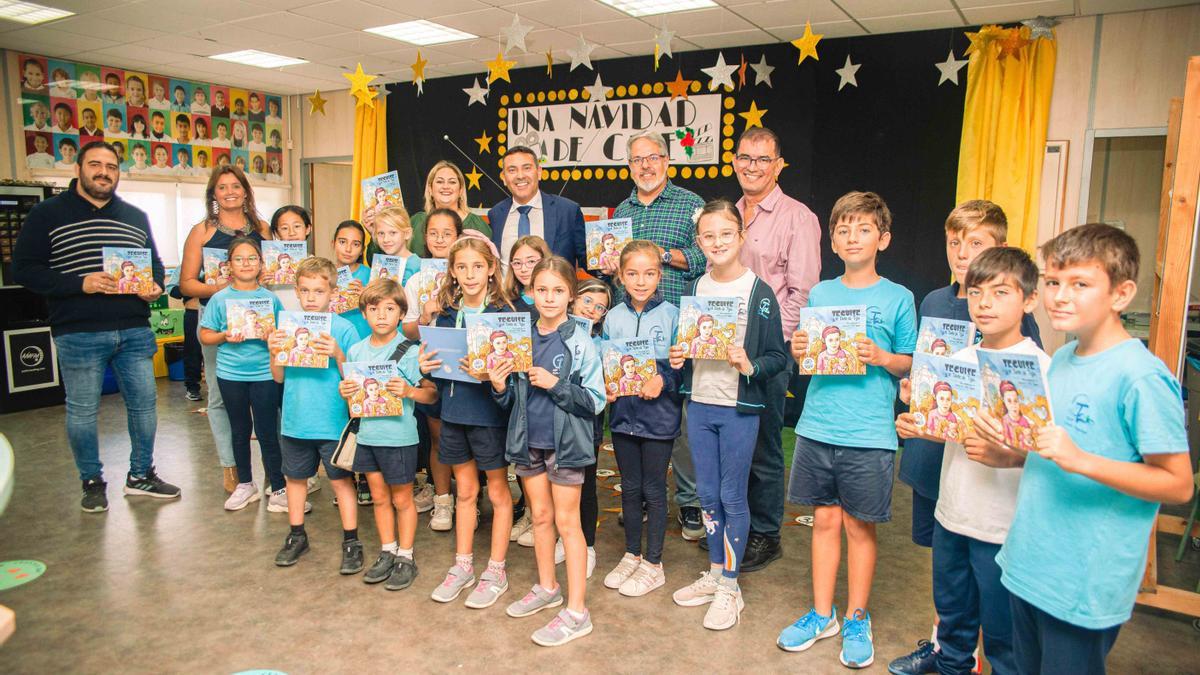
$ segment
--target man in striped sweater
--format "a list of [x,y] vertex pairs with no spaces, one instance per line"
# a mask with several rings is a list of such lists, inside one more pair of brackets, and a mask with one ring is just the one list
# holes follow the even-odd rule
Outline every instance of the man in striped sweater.
[[[179,497],[180,489],[159,479],[153,465],[153,449],[157,422],[155,382],[152,359],[158,348],[149,324],[149,304],[161,295],[164,272],[145,213],[115,195],[119,179],[119,158],[111,145],[101,141],[86,144],[77,156],[77,176],[66,191],[37,205],[26,218],[14,251],[14,277],[18,283],[47,298],[53,339],[66,392],[67,435],[83,485],[82,509],[88,512],[104,512],[108,505],[99,452],[97,420],[104,370],[111,364],[126,404],[131,447],[130,466],[123,493],[167,499]],[[153,288],[144,294],[118,294],[116,277],[103,271],[102,247],[149,248],[154,278]]]

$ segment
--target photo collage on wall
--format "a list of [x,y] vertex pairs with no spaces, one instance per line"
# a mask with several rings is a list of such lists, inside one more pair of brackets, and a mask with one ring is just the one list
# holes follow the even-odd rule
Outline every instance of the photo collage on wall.
[[241,167],[252,180],[281,183],[284,179],[284,130],[282,97],[266,93],[151,74],[23,54],[17,60],[26,165],[32,172],[71,170],[81,146],[102,139],[119,149],[122,174],[206,178],[214,166],[231,163]]

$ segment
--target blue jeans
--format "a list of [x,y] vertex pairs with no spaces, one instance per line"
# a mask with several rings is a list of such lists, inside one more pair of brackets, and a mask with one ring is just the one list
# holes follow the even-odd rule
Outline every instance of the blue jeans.
[[937,662],[938,672],[944,675],[969,674],[974,666],[974,652],[982,626],[985,653],[995,675],[1008,675],[1017,673],[1013,650],[1013,627],[1009,593],[1001,583],[1001,571],[994,559],[1001,546],[951,532],[935,521],[932,538],[934,603],[939,619],[937,630],[940,653]]
[[156,402],[156,387],[152,360],[158,348],[152,330],[148,326],[112,331],[70,333],[53,337],[66,394],[67,436],[82,481],[102,478],[103,465],[100,460],[97,420],[105,368],[111,364],[126,406],[128,429],[131,445],[129,474],[142,477],[152,468],[154,443],[157,423]]
[[273,380],[253,381],[235,381],[218,378],[217,382],[227,404],[235,462],[239,483],[249,483],[253,481],[250,446],[252,429],[259,442],[263,467],[272,491],[284,489],[285,481],[282,471],[282,455],[279,437],[279,411],[281,395],[281,386]]
[[791,373],[790,369],[776,375],[767,381],[765,388],[765,409],[761,415],[755,448],[751,465],[748,489],[750,516],[750,531],[754,534],[779,540],[784,510],[785,484],[785,469],[782,445],[782,431],[787,390]]
[[748,480],[759,423],[758,415],[739,413],[736,408],[689,402],[687,423],[702,513],[709,549],[710,564],[723,565],[723,576],[736,579],[749,534],[750,520],[747,498]]
[[[207,385],[206,414],[221,467],[235,467],[229,418],[227,414],[224,401],[217,382],[216,363],[218,345],[202,345],[203,371]],[[198,324],[203,318],[204,308],[202,305],[198,319]]]
[[643,503],[648,517],[645,560],[653,565],[661,562],[667,518],[666,475],[672,452],[672,441],[643,438],[621,433],[612,433],[613,447],[621,477],[621,500],[624,517],[624,533],[627,552],[636,556],[642,555],[642,523]]

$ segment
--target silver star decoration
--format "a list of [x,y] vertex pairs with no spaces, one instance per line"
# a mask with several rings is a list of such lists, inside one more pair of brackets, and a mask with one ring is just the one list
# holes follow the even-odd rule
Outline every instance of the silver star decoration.
[[512,23],[506,28],[502,29],[505,39],[505,44],[504,53],[506,54],[515,47],[519,47],[522,52],[527,51],[525,40],[526,35],[534,28],[532,26],[521,24],[519,19],[519,15],[514,14]]
[[958,76],[961,69],[970,61],[967,59],[957,60],[951,48],[946,61],[934,64],[940,73],[938,85],[939,86],[948,81],[952,82],[955,86],[959,84]]
[[489,92],[489,89],[479,86],[478,77],[474,78],[473,86],[469,88],[464,88],[461,90],[469,96],[468,106],[478,103],[487,106],[486,98]]
[[583,36],[579,33],[579,42],[575,48],[566,50],[571,59],[570,71],[575,70],[578,66],[583,65],[590,69],[594,69],[591,62],[591,53],[597,45],[588,43]]
[[[377,92],[376,100],[383,100],[392,93],[385,83],[381,83],[377,85],[376,84]],[[418,83],[418,88],[419,94],[421,91],[421,87]]]
[[1037,40],[1040,36],[1049,39],[1054,39],[1053,28],[1061,22],[1053,18],[1042,16],[1020,22],[1031,29],[1030,39]]
[[727,65],[723,57],[723,53],[719,52],[717,61],[712,67],[700,69],[711,78],[708,89],[713,92],[723,85],[733,88],[734,86],[732,76],[738,69],[738,65]]
[[602,83],[601,77],[598,73],[594,85],[582,87],[590,93],[589,102],[597,103],[606,101],[607,95],[609,88]]
[[671,42],[675,32],[668,29],[664,21],[663,27],[655,34],[655,42],[661,56],[672,57]]
[[755,73],[755,86],[765,82],[767,86],[773,88],[771,80],[771,73],[775,68],[767,64],[765,53],[764,53],[757,64],[749,64]]
[[414,83],[417,89],[417,95],[420,96],[423,94],[423,84],[425,80],[424,78],[414,80]]
[[834,71],[839,75],[840,79],[838,90],[839,92],[848,84],[857,87],[856,74],[862,64],[852,64],[850,55],[847,55],[845,63],[843,67]]

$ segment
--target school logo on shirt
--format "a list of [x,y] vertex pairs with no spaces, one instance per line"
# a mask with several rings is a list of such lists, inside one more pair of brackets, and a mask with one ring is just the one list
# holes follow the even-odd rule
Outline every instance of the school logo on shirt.
[[552,363],[552,369],[551,371],[553,375],[558,376],[562,367],[565,358],[565,354],[558,354],[553,358]]
[[882,310],[877,306],[872,305],[867,307],[866,316],[866,320],[869,327],[880,329],[883,329],[883,317]]
[[1085,434],[1089,432],[1094,423],[1094,419],[1091,415],[1091,404],[1089,396],[1085,393],[1077,394],[1072,400],[1069,417],[1065,421],[1066,425]]
[[758,310],[758,313],[761,318],[766,319],[769,317],[770,311],[770,307],[771,303],[768,298],[763,298],[760,302]]
[[660,326],[655,326],[650,330],[650,335],[655,345],[663,344],[665,341],[665,336],[663,331]]

